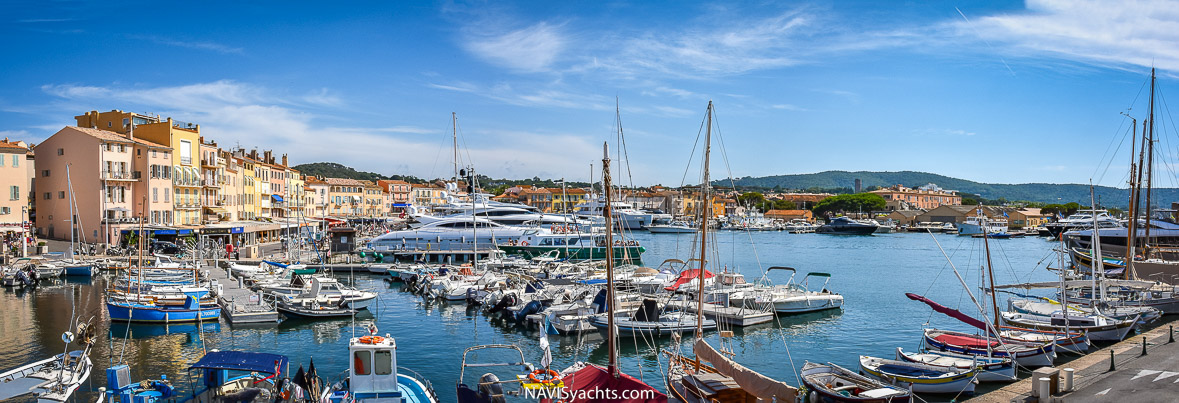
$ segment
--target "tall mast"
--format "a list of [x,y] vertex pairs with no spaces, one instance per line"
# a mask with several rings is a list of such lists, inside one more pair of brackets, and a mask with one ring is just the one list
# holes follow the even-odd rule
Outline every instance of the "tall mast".
[[[709,221],[709,213],[711,200],[709,198],[710,183],[709,178],[709,164],[712,114],[712,101],[710,101],[707,110],[706,143],[705,143],[703,163],[703,176],[701,188],[702,201],[703,203],[700,230],[701,239],[700,246],[700,261],[697,276],[698,287],[697,306],[697,318],[696,339],[700,340],[703,336],[703,321],[704,313],[703,309],[705,272],[707,251],[707,232]],[[701,364],[698,354],[694,360],[695,370],[700,372]]]
[[[1132,121],[1132,132],[1135,136],[1132,142],[1129,187],[1129,206],[1128,210],[1129,218],[1127,229],[1126,246],[1125,253],[1126,269],[1123,277],[1129,280],[1129,273],[1133,271],[1133,261],[1136,227],[1136,206],[1137,199],[1135,191],[1137,184],[1135,178],[1137,167],[1134,158],[1136,152],[1137,142],[1137,129],[1136,118],[1131,117]],[[1091,236],[1091,242],[1096,238]]]
[[[70,174],[69,163],[66,167],[67,183],[67,187],[70,193],[70,198],[68,203],[69,207],[69,215],[70,213],[69,221],[71,226],[70,230],[71,234],[70,241],[70,252],[69,254],[71,262],[75,260],[74,254],[75,252],[75,230],[76,226],[75,219],[76,219],[72,183],[70,179]],[[106,197],[106,194],[101,197]]]
[[981,204],[979,204],[978,213],[982,219],[982,222],[984,245],[987,261],[987,276],[990,287],[988,291],[991,295],[994,318],[994,324],[996,331],[1000,328],[1000,315],[996,296],[992,263],[989,247],[987,228],[986,223],[988,219],[983,212]]
[[1151,197],[1153,170],[1153,156],[1154,128],[1155,124],[1154,117],[1155,70],[1152,68],[1150,99],[1148,111],[1148,118],[1145,124],[1148,132],[1147,145],[1147,161],[1145,166],[1143,167],[1146,172],[1146,214],[1144,226],[1144,258],[1150,258],[1150,224],[1152,212],[1152,197]]
[[454,163],[454,180],[456,189],[458,185],[459,169],[459,164],[457,138],[457,116],[456,112],[452,112],[452,132]]
[[[1098,230],[1098,225],[1094,192],[1093,188],[1091,183],[1090,194],[1091,192],[1091,207],[1093,210],[1092,218],[1093,228],[1091,239],[1092,255],[1090,272],[1092,281],[1092,289],[1093,297],[1099,298],[1103,302],[1105,298],[1104,286],[1098,282],[1104,278],[1104,261],[1101,251],[1100,238]],[[1093,304],[1095,309],[1099,304]],[[1067,310],[1063,312],[1067,315]],[[1064,294],[1062,289],[1062,295]]]
[[[615,302],[613,268],[614,268],[611,199],[610,191],[604,192],[606,201],[603,212],[603,216],[605,220],[606,238],[605,246],[606,250],[607,298],[607,317],[608,325],[607,346],[609,353],[607,370],[613,377],[618,378],[620,374],[618,368],[618,352],[616,347]],[[608,143],[604,142],[602,166],[603,172],[603,188],[609,188],[610,184]]]

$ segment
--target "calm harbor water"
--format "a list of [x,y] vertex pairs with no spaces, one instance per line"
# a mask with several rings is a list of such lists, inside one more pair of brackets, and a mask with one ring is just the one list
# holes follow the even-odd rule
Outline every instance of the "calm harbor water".
[[[320,376],[334,380],[347,366],[347,338],[373,323],[398,341],[398,365],[417,371],[432,382],[442,401],[453,401],[463,348],[480,344],[502,343],[519,345],[530,362],[539,362],[538,331],[485,317],[461,304],[426,302],[377,275],[337,276],[380,293],[379,303],[357,317],[355,331],[350,320],[288,321],[275,325],[232,326],[227,323],[206,323],[199,332],[196,325],[164,326],[109,324],[102,303],[101,280],[68,282],[31,291],[0,291],[0,369],[8,369],[63,351],[60,335],[67,327],[71,313],[82,316],[97,315],[102,332],[92,357],[96,368],[88,383],[75,396],[75,401],[93,401],[105,380],[104,371],[113,361],[131,364],[133,381],[165,375],[182,389],[188,386],[187,365],[198,360],[206,349],[242,350],[285,354],[291,358],[291,371],[313,359]],[[769,376],[797,385],[796,371],[806,361],[831,362],[857,370],[859,354],[892,357],[897,346],[914,351],[919,345],[923,327],[971,330],[954,320],[932,312],[923,303],[907,300],[905,292],[917,293],[976,316],[977,312],[934,241],[935,236],[977,295],[985,259],[981,240],[951,235],[891,234],[846,237],[812,234],[720,232],[714,238],[719,265],[744,273],[751,281],[769,266],[794,266],[801,274],[812,271],[832,273],[829,289],[846,296],[844,310],[777,318],[776,322],[736,330],[730,346],[738,362]],[[1052,242],[1039,238],[990,240],[996,283],[1055,280],[1045,266],[1058,266]],[[653,340],[623,339],[620,352],[624,371],[663,390],[660,349],[673,348],[670,339]],[[607,354],[599,334],[576,337],[550,336],[556,369],[578,361],[605,363]],[[636,233],[632,235],[648,248],[642,259],[651,268],[669,258],[690,259],[693,235]],[[788,273],[775,271],[769,277],[777,283],[786,281]],[[481,360],[507,359],[511,357],[484,355]],[[714,346],[719,344],[716,333],[706,335]],[[691,336],[683,341],[687,352]],[[991,389],[986,383],[979,390]]]

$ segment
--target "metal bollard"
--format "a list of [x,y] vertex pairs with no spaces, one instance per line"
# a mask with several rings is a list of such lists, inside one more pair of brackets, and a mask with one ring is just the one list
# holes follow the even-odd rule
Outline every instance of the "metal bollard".
[[1147,337],[1144,336],[1142,340],[1142,351],[1141,355],[1146,357],[1147,353]]
[[1049,403],[1051,400],[1051,396],[1049,390],[1051,382],[1049,378],[1038,378],[1038,401],[1041,403]]
[[1063,384],[1062,391],[1069,392],[1073,391],[1073,386],[1074,374],[1075,370],[1072,368],[1064,368],[1064,379]]
[[1175,342],[1174,335],[1174,326],[1172,325],[1170,326],[1169,327],[1169,338],[1168,343],[1173,343]]
[[1109,372],[1110,370],[1110,372],[1115,371],[1116,371],[1115,359],[1113,350],[1111,348],[1110,353],[1110,358],[1111,356]]

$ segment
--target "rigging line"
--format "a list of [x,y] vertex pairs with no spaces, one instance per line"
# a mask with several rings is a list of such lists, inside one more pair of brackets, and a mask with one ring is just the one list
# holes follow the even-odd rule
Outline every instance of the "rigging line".
[[[1092,176],[1096,176],[1097,170],[1101,169],[1101,162],[1105,161],[1106,155],[1109,155],[1109,160],[1106,164],[1105,169],[1101,171],[1101,174],[1098,178],[1097,183],[1101,183],[1104,177],[1115,160],[1117,154],[1124,144],[1126,139],[1129,138],[1133,131],[1133,127],[1126,127],[1126,131],[1123,135],[1116,149],[1114,149],[1113,154],[1109,153],[1109,146],[1107,146],[1106,152],[1099,161]],[[1117,138],[1116,135],[1111,141],[1110,146],[1112,146],[1113,140]],[[1127,117],[1123,114],[1123,124]]]
[[707,115],[701,122],[699,126],[697,136],[691,152],[689,158],[688,162],[681,180],[680,187],[682,188],[686,183],[686,177],[691,167],[694,160],[695,155],[695,151],[699,146],[702,133],[703,134],[705,125],[707,120]]
[[[1156,84],[1156,93],[1158,96],[1164,109],[1167,113],[1161,116],[1167,117],[1171,117],[1171,112],[1161,89],[1161,85]],[[1173,166],[1170,164],[1164,164],[1172,174],[1171,179],[1173,187],[1175,183],[1176,173]],[[1166,122],[1171,124],[1172,130],[1170,133],[1179,133],[1175,126],[1174,119],[1166,119]],[[1165,132],[1166,124],[1161,125],[1161,126]],[[1166,140],[1166,135],[1162,137]]]
[[[429,177],[435,177],[434,173],[436,172],[438,161],[440,160],[440,156],[443,149],[444,149],[447,142],[439,142],[439,148],[436,153],[435,160],[429,172]],[[447,127],[452,127],[453,122],[448,122]]]
[[[736,192],[736,187],[731,168],[727,154],[727,149],[724,142],[724,137],[720,127],[719,117],[714,106],[713,109],[713,121],[717,128],[717,137],[722,157],[728,176],[731,188]],[[751,246],[751,250],[759,271],[764,271],[765,269],[761,261],[750,229],[746,226],[745,231],[750,241]]]
[[[935,276],[930,283],[930,285],[925,292],[926,296],[936,284],[937,279],[944,273],[944,269],[950,264],[948,260],[939,270]],[[961,250],[963,243],[969,238],[963,238],[955,248],[953,253],[949,255],[952,259],[960,249]],[[928,229],[926,231],[932,235],[932,231]]]
[[627,147],[621,119],[620,113],[616,108],[616,120],[618,131],[619,144],[623,158],[621,162],[625,166],[628,182],[631,188],[635,188],[633,180]]

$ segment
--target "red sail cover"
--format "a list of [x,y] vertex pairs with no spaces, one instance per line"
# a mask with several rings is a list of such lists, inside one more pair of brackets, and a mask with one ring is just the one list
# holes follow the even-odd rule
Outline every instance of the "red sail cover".
[[[664,288],[669,291],[675,291],[682,285],[688,283],[697,277],[700,269],[690,269],[682,271],[674,284]],[[704,270],[704,279],[715,277],[713,273],[707,270]]]
[[669,400],[666,395],[637,379],[623,373],[617,378],[610,375],[606,368],[591,364],[587,364],[584,368],[566,376],[562,380],[565,386],[564,394],[570,398],[560,400],[566,403],[611,402],[644,403],[665,403]]
[[942,313],[959,320],[967,324],[986,331],[988,330],[986,323],[962,313],[956,310],[939,304],[922,296],[911,293],[906,293],[905,295],[912,300],[923,302],[930,306],[935,311]]

